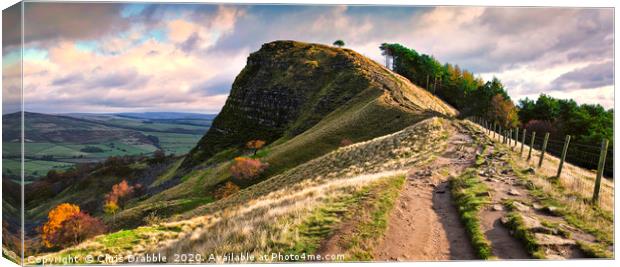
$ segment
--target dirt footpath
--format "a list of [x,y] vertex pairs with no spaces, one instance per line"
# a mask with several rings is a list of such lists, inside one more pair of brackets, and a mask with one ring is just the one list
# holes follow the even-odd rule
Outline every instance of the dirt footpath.
[[448,186],[448,177],[458,175],[474,163],[477,149],[468,134],[457,130],[450,138],[445,152],[424,169],[416,169],[409,172],[406,184],[388,220],[388,227],[382,241],[375,251],[375,259],[387,261],[436,260],[460,260],[475,259],[476,257],[465,229],[461,224],[458,212],[452,203],[451,195]]

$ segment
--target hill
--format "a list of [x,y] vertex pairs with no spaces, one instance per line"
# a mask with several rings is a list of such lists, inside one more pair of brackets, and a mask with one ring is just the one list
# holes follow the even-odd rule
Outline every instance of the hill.
[[265,45],[258,51],[250,55],[248,63],[235,80],[230,96],[222,110],[214,120],[212,126],[195,148],[190,151],[181,164],[157,180],[157,184],[164,183],[171,187],[143,198],[118,214],[116,219],[119,227],[134,227],[141,224],[144,217],[151,213],[171,215],[170,205],[176,206],[181,201],[205,204],[205,198],[211,198],[222,185],[231,180],[229,169],[236,156],[248,156],[249,151],[242,146],[251,139],[262,139],[269,142],[257,157],[270,166],[258,179],[239,185],[245,187],[269,178],[339,148],[345,140],[360,142],[396,132],[427,118],[438,116],[449,117],[456,115],[456,111],[425,90],[412,84],[404,78],[352,50],[292,41],[276,41]]
[[211,128],[190,153],[182,166],[189,167],[203,162],[224,149],[241,146],[250,140],[257,139],[280,143],[296,138],[289,146],[280,148],[279,154],[313,146],[306,155],[299,155],[299,159],[292,159],[290,166],[312,158],[328,151],[344,139],[358,141],[399,130],[423,118],[437,115],[452,116],[457,113],[454,109],[426,91],[412,84],[407,80],[352,50],[292,41],[275,41],[264,45],[248,57],[247,65],[235,79],[231,92],[222,110],[214,120]]

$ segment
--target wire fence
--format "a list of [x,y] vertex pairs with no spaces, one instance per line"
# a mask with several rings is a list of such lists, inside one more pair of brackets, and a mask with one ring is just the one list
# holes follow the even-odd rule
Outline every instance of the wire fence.
[[[563,140],[559,140],[552,138],[546,133],[529,132],[523,129],[503,129],[480,118],[473,118],[472,121],[484,128],[488,136],[494,140],[508,145],[513,151],[518,152],[530,167],[537,168],[537,172],[549,178],[554,178],[570,193],[583,198],[590,199],[604,209],[613,210],[614,191],[613,180],[613,147],[604,147],[605,139],[602,146],[594,146],[575,142],[568,137]],[[597,189],[597,180],[600,181]]]

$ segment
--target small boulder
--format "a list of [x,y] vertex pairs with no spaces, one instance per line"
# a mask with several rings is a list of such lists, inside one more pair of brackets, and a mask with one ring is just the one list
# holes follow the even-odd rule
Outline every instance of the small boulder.
[[502,205],[500,204],[495,204],[492,206],[492,210],[495,211],[503,211],[504,209]]
[[561,216],[560,212],[558,207],[552,206],[546,206],[541,210],[548,214],[554,216]]
[[530,216],[525,215],[521,215],[522,220],[525,228],[530,229],[534,229],[543,227],[539,220],[537,218]]
[[523,212],[529,211],[530,209],[530,207],[526,205],[516,201],[512,203],[512,207],[513,206],[515,210]]
[[508,193],[509,195],[514,196],[520,196],[521,194],[520,192],[513,188],[511,188]]
[[558,236],[548,234],[536,233],[535,232],[534,236],[537,241],[539,245],[553,246],[574,245],[577,243],[574,240],[565,238]]

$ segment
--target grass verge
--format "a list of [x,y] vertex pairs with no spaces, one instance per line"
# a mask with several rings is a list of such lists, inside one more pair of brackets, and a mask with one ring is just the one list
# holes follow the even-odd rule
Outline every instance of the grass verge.
[[533,257],[539,259],[545,259],[545,253],[541,246],[537,243],[533,233],[528,230],[521,216],[518,212],[509,212],[507,216],[508,221],[505,225],[513,232],[513,236],[522,241],[528,253]]
[[359,261],[372,260],[374,248],[386,229],[389,213],[399,195],[405,180],[405,175],[387,177],[374,182],[351,195],[331,201],[316,209],[299,227],[300,237],[293,248],[293,253],[314,253],[320,248],[321,242],[333,234],[345,220],[350,224],[351,230],[343,234],[344,246],[342,250],[346,260]]
[[490,199],[488,194],[489,190],[484,183],[480,181],[474,169],[469,169],[460,176],[450,180],[451,192],[459,212],[460,217],[470,237],[472,245],[476,251],[477,256],[482,259],[487,259],[494,258],[490,243],[484,234],[480,226],[479,212],[482,207],[490,203]]

